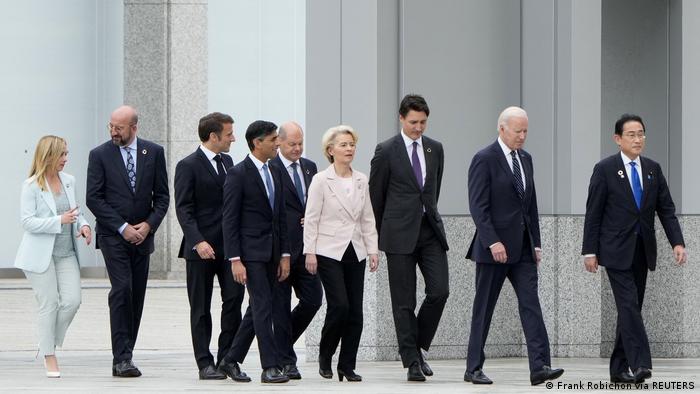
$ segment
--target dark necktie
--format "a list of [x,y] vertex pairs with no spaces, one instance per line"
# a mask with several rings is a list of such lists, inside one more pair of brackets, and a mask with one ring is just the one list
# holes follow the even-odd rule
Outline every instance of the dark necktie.
[[516,186],[516,190],[521,200],[524,198],[524,187],[521,173],[521,169],[516,152],[517,151],[511,151],[511,153],[513,164],[513,173],[515,181]]
[[268,169],[268,165],[266,164],[265,163],[262,167],[264,173],[265,181],[268,191],[268,198],[270,206],[274,211],[274,191],[270,174]]
[[417,150],[418,145],[417,141],[413,141],[413,148],[411,157],[412,169],[418,185],[421,190],[423,189],[423,179],[421,167]]
[[632,161],[629,163],[631,167],[631,172],[632,188],[634,196],[635,201],[638,209],[641,209],[641,203],[643,191],[642,190],[641,181],[637,170],[636,169],[636,163]]
[[216,161],[216,166],[218,177],[219,182],[222,184],[225,182],[226,174],[223,164],[223,162],[222,158],[220,154],[218,154],[214,156],[215,163]]
[[305,203],[304,195],[301,183],[301,180],[297,172],[298,163],[295,162],[291,164],[291,165],[293,173],[293,181],[296,191],[298,197],[303,207]]
[[134,159],[131,153],[131,147],[125,147],[126,152],[127,156],[127,166],[126,164],[127,173],[132,191],[135,192],[136,176],[135,164]]

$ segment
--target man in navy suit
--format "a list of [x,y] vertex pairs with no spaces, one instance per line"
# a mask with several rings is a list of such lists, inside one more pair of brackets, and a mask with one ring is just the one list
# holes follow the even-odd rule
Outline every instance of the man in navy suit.
[[[223,188],[226,177],[226,169],[234,166],[231,157],[226,154],[235,140],[233,120],[229,115],[215,112],[202,117],[199,122],[198,133],[201,144],[194,152],[179,162],[176,167],[174,182],[176,210],[177,217],[183,232],[183,236],[178,257],[186,258],[187,285],[190,308],[190,321],[192,341],[200,379],[226,379],[226,373],[216,370],[213,357],[209,349],[212,334],[211,301],[215,275],[220,285],[222,302],[221,319],[221,330],[218,340],[217,365],[229,349],[241,321],[241,305],[244,294],[244,287],[233,280],[230,264],[224,257],[222,224]],[[251,380],[246,375],[239,373],[232,376],[234,380]]]
[[645,125],[638,115],[624,114],[616,122],[613,138],[621,152],[602,160],[595,165],[590,181],[586,210],[582,251],[586,270],[595,274],[599,265],[606,268],[618,312],[615,346],[610,359],[610,381],[625,383],[639,383],[651,377],[652,364],[649,344],[641,313],[646,284],[647,270],[653,271],[656,267],[657,245],[655,234],[654,214],[657,214],[672,248],[677,265],[683,265],[687,260],[681,228],[675,214],[675,207],[660,166],[657,162],[641,156],[645,143]]
[[[448,248],[444,227],[437,207],[444,167],[444,151],[441,143],[425,136],[430,110],[423,96],[408,94],[401,100],[399,111],[400,133],[378,144],[371,162],[369,189],[379,237],[379,249],[386,253],[393,315],[400,356],[409,381],[425,381],[427,376],[433,376],[433,371],[425,360],[424,354],[429,348],[436,332],[449,294],[449,270],[446,252]],[[425,284],[425,298],[416,315],[416,265],[420,268]]]
[[169,204],[169,192],[164,151],[161,146],[141,138],[137,138],[138,117],[135,109],[129,106],[120,106],[111,115],[109,126],[111,140],[91,150],[89,156],[87,180],[86,203],[96,218],[96,247],[102,250],[111,286],[108,300],[110,311],[110,322],[113,358],[113,376],[124,377],[139,377],[141,373],[131,360],[139,328],[143,307],[149,268],[149,256],[154,250],[154,235],[165,215]]
[[247,285],[250,304],[229,351],[220,363],[219,368],[227,373],[231,366],[243,360],[250,345],[250,330],[253,329],[257,338],[262,368],[261,383],[283,383],[290,380],[279,368],[281,364],[273,330],[273,310],[275,305],[281,302],[275,289],[277,281],[284,281],[289,274],[290,265],[284,196],[281,173],[270,165],[270,160],[275,158],[279,144],[276,124],[271,122],[259,120],[249,125],[245,136],[251,153],[242,161],[228,171],[224,186],[223,221],[224,252],[231,265],[233,276],[236,282]]
[[[276,287],[280,294],[281,303],[277,304],[275,330],[283,371],[291,379],[301,379],[301,375],[296,365],[297,358],[292,346],[309,325],[322,303],[323,290],[318,276],[310,274],[305,267],[305,259],[303,253],[303,224],[307,191],[313,177],[317,172],[317,165],[312,161],[301,157],[303,150],[303,131],[298,123],[289,121],[279,125],[280,152],[275,159],[271,160],[271,166],[282,174],[282,187],[285,198],[288,236],[291,253],[290,276]],[[299,301],[295,308],[291,311],[291,294],[292,286]]]
[[469,204],[476,231],[466,257],[476,262],[476,292],[473,305],[466,371],[463,380],[477,384],[493,383],[482,371],[485,358],[484,349],[493,313],[503,284],[507,277],[511,283],[517,296],[520,317],[527,344],[531,384],[536,385],[563,375],[563,369],[551,369],[550,347],[538,297],[538,265],[541,259],[541,249],[539,223],[532,157],[522,149],[526,139],[528,128],[528,118],[526,112],[518,107],[508,107],[500,115],[498,121],[499,136],[496,142],[481,150],[473,157],[468,173]]

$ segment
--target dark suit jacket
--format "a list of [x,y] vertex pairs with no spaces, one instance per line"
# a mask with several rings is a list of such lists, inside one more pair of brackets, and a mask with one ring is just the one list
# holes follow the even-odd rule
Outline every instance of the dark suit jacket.
[[[214,250],[217,259],[224,259],[222,224],[223,196],[223,183],[205,154],[201,149],[197,148],[194,152],[180,161],[176,167],[174,181],[176,212],[178,220],[183,231],[183,237],[178,256],[190,260],[199,260],[200,258],[197,252],[193,249],[195,245],[203,241],[208,242]],[[230,169],[233,165],[233,161],[229,155],[221,153],[223,167]]]
[[[136,157],[136,182],[135,193],[131,188],[119,147],[108,141],[90,151],[87,176],[86,203],[96,218],[96,235],[119,235],[118,229],[124,223],[137,224],[145,220],[151,227],[150,234],[143,243],[137,246],[139,253],[148,255],[154,251],[153,235],[165,216],[169,203],[168,179],[163,148],[159,145],[138,137]],[[96,247],[99,248],[99,237],[96,238]]]
[[658,163],[645,157],[640,157],[642,174],[643,190],[641,210],[637,208],[621,155],[618,153],[602,160],[594,166],[589,187],[586,209],[582,254],[597,254],[599,265],[620,270],[631,268],[637,238],[636,231],[638,227],[644,243],[648,268],[653,271],[656,267],[657,249],[654,225],[654,214],[657,213],[669,241],[673,245],[685,245],[679,223],[675,215],[675,208],[665,179]]
[[408,254],[413,252],[419,236],[424,206],[426,216],[444,250],[449,250],[442,220],[437,208],[444,166],[444,154],[442,144],[425,136],[422,137],[426,169],[426,175],[423,190],[420,189],[414,175],[401,134],[397,135],[377,145],[374,156],[371,161],[371,167],[369,181],[369,190],[379,236],[379,249],[387,253]]
[[223,222],[224,249],[226,259],[240,256],[244,263],[248,261],[267,262],[271,261],[278,262],[282,253],[289,253],[284,194],[281,179],[282,175],[277,168],[269,167],[275,190],[274,210],[270,207],[265,186],[253,161],[248,156],[228,171],[226,181],[224,185]]
[[500,241],[504,244],[508,258],[507,263],[516,263],[520,261],[523,244],[523,236],[526,231],[530,239],[533,262],[535,259],[535,247],[541,247],[539,223],[532,157],[522,149],[518,151],[521,167],[525,171],[525,197],[521,200],[517,192],[513,173],[499,143],[495,142],[477,153],[473,158],[468,173],[469,209],[476,226],[476,232],[469,248],[467,258],[479,263],[496,263],[493,259],[489,246]]
[[[284,193],[286,208],[288,238],[291,251],[291,262],[296,261],[302,252],[303,248],[303,227],[300,223],[305,214],[305,206],[299,199],[294,184],[279,156],[269,162],[274,167],[279,171],[281,175]],[[301,157],[299,161],[303,177],[303,181],[306,187],[307,193],[313,177],[317,172],[317,165],[312,161]]]

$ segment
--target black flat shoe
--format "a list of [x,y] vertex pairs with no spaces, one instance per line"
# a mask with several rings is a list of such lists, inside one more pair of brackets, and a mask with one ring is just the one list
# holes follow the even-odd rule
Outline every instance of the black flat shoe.
[[616,374],[610,376],[610,382],[615,383],[634,383],[634,376],[630,373],[625,371],[625,372],[620,373]]
[[464,375],[464,381],[473,383],[474,384],[492,384],[493,382],[484,374],[482,370],[477,370],[473,372],[466,371]]
[[213,365],[209,365],[199,370],[199,380],[223,380],[227,378],[226,374],[217,370]]
[[290,380],[288,376],[284,374],[276,367],[271,367],[273,368],[268,368],[263,371],[261,375],[261,383],[285,383]]
[[345,377],[346,378],[348,382],[358,382],[362,381],[362,376],[361,376],[357,374],[352,370],[344,370],[338,367],[337,371],[339,380],[341,383]]
[[422,371],[418,361],[415,361],[409,366],[407,374],[407,379],[408,381],[412,381],[421,382],[426,380],[425,376]]
[[112,376],[117,377],[138,377],[142,375],[139,369],[133,364],[132,360],[124,360],[114,365],[113,364],[112,372]]
[[530,377],[531,385],[538,385],[548,380],[553,380],[558,378],[564,373],[564,369],[553,369],[550,367],[545,365],[541,370],[531,373]]
[[222,360],[218,367],[218,371],[238,382],[250,382],[251,378],[244,372],[242,372],[237,362],[228,363]]
[[635,371],[633,375],[634,381],[634,383],[641,383],[648,379],[652,377],[652,374],[650,369],[643,367],[641,367],[636,370]]
[[331,369],[331,365],[330,358],[326,358],[321,356],[320,355],[318,359],[319,363],[319,375],[324,378],[327,379],[331,379],[333,378],[333,374]]

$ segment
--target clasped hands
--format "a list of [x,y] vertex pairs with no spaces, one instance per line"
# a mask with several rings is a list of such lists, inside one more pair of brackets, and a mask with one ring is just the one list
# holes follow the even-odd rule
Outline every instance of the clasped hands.
[[129,242],[135,245],[139,245],[145,241],[150,232],[151,228],[149,224],[145,221],[134,225],[127,224],[122,233],[122,237]]

